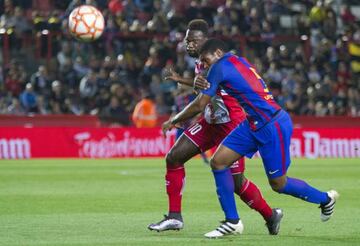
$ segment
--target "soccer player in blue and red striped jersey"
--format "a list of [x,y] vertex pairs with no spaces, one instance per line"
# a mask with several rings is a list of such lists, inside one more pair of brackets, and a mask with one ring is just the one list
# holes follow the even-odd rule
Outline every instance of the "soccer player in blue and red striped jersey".
[[265,83],[252,66],[245,58],[235,56],[231,53],[226,53],[227,49],[225,44],[221,40],[215,39],[210,39],[205,42],[200,50],[200,59],[204,66],[209,69],[206,79],[200,75],[195,79],[200,80],[206,80],[211,84],[210,88],[202,91],[194,101],[181,112],[171,119],[171,123],[176,124],[200,112],[220,88],[230,96],[236,99],[238,103],[246,111],[247,119],[241,123],[224,139],[211,160],[211,165],[214,176],[220,203],[225,214],[225,222],[215,230],[205,234],[206,237],[213,238],[233,233],[232,225],[237,223],[239,219],[237,212],[233,193],[234,187],[231,181],[231,173],[228,167],[236,160],[244,156],[251,158],[255,152],[259,150],[270,185],[274,191],[296,197],[312,203],[319,204],[321,209],[321,221],[327,221],[331,217],[338,194],[335,190],[324,192],[318,190],[299,179],[292,178],[287,176],[287,170],[290,164],[290,141],[293,129],[290,117],[274,100]]
[[[219,145],[222,141],[238,124],[247,119],[244,111],[235,99],[226,94],[224,91],[219,89],[216,96],[212,97],[210,101],[204,106],[204,110],[197,113],[203,113],[192,126],[188,127],[178,139],[166,156],[166,189],[168,197],[169,210],[165,218],[158,222],[150,224],[148,228],[155,231],[175,230],[179,230],[183,228],[184,224],[182,216],[182,196],[185,183],[185,163],[193,157],[198,154]],[[249,207],[257,211],[264,219],[270,235],[277,235],[279,231],[279,227],[282,217],[282,210],[278,208],[271,208],[263,197],[258,187],[244,175],[245,167],[245,163],[244,158],[238,158],[230,168],[232,179],[231,181],[234,187],[233,192],[239,196]],[[191,57],[198,58],[198,52],[201,46],[207,39],[209,27],[205,20],[199,19],[195,19],[189,23],[185,38],[186,51]],[[209,83],[200,84],[194,83],[194,79],[186,78],[180,76],[172,71],[168,78],[174,81],[191,86],[204,89],[209,87]],[[239,219],[236,224],[232,224],[233,234],[241,234],[243,230],[243,224]],[[198,74],[206,73],[201,63],[197,62],[195,73]],[[162,124],[165,131],[173,127],[170,121],[172,118]],[[187,122],[185,120],[180,123]]]

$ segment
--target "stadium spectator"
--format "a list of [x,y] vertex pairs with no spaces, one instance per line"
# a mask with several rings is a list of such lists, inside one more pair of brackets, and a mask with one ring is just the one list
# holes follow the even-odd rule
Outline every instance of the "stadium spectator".
[[137,8],[141,10],[141,11],[150,12],[153,8],[153,0],[134,0],[134,2]]
[[157,118],[156,106],[155,104],[151,98],[150,94],[144,91],[142,91],[142,100],[139,101],[136,105],[134,111],[132,115],[132,119],[136,127],[140,128],[145,127],[145,128],[149,127],[153,127],[156,126]]
[[7,76],[5,80],[5,89],[9,92],[14,96],[18,96],[21,92],[22,91],[23,81],[19,78],[19,74],[18,74],[14,71],[10,71]]
[[[352,72],[358,76],[360,75],[360,26],[357,31],[353,34],[349,43],[348,49],[350,57],[351,63],[350,63],[352,71]],[[359,81],[356,83],[360,83]]]
[[65,104],[68,112],[75,115],[83,115],[84,113],[84,108],[81,102],[80,101],[79,97],[72,96],[65,98]]
[[23,34],[23,33],[31,31],[31,27],[29,22],[26,18],[25,14],[22,8],[20,7],[15,7],[14,12],[14,26],[15,32],[19,35]]
[[202,18],[201,12],[200,9],[200,1],[198,0],[192,0],[190,3],[189,7],[185,10],[186,21],[189,22],[193,19],[197,19]]
[[96,83],[99,89],[102,88],[109,88],[110,86],[108,78],[109,76],[107,71],[105,67],[103,66],[100,70],[97,76],[97,83]]
[[37,100],[37,112],[42,115],[47,115],[51,113],[49,109],[49,106],[44,96],[42,95],[38,95]]
[[22,107],[19,100],[17,98],[13,98],[12,101],[12,103],[7,107],[7,111],[5,112],[6,114],[19,115],[24,115],[26,113],[25,111]]
[[108,4],[108,7],[112,15],[116,15],[122,12],[124,7],[122,1],[120,0],[110,0]]
[[356,18],[353,14],[351,10],[350,5],[346,4],[347,5],[344,5],[341,11],[341,18],[343,22],[345,25],[349,25],[353,24],[356,20]]
[[309,15],[310,22],[312,26],[312,27],[317,28],[321,26],[323,22],[326,17],[326,11],[324,5],[324,1],[322,0],[318,0],[317,2],[316,0],[316,5],[311,8]]
[[37,111],[37,96],[33,90],[31,83],[28,83],[27,82],[25,91],[20,94],[20,101],[22,105],[27,113],[36,113]]
[[60,71],[65,65],[65,64],[69,62],[70,59],[71,61],[71,47],[69,42],[63,42],[61,47],[61,51],[57,54],[57,60],[60,66]]
[[76,74],[76,78],[81,78],[88,74],[90,70],[88,66],[85,65],[82,57],[80,56],[77,56],[73,65],[73,70],[74,70]]
[[225,10],[225,7],[221,6],[217,8],[217,13],[214,17],[214,31],[221,33],[221,31],[225,31],[230,29],[231,27],[231,20],[229,16],[227,14]]
[[161,2],[159,1],[155,1],[154,4],[154,10],[155,12],[152,18],[147,24],[147,28],[149,31],[163,33],[168,33],[170,30],[169,24],[165,14],[161,7]]
[[348,91],[348,96],[347,94],[348,100],[349,112],[351,116],[358,117],[360,116],[360,93],[357,87],[351,86]]
[[98,89],[97,80],[97,76],[95,71],[90,71],[86,76],[81,79],[80,85],[79,89],[81,97],[84,98],[90,99],[96,95]]
[[56,108],[62,112],[60,113],[68,113],[65,103],[66,95],[63,86],[61,82],[57,80],[56,80],[52,82],[51,87],[51,91],[50,104],[52,109]]
[[[212,35],[221,35],[239,55],[246,56],[257,68],[261,75],[270,82],[269,86],[278,102],[294,114],[316,114],[316,109],[326,109],[326,114],[341,114],[358,115],[358,108],[356,104],[360,87],[359,77],[360,73],[359,63],[360,37],[359,25],[353,9],[354,1],[343,1],[342,11],[334,1],[288,1],[214,1],[196,0],[184,2],[164,0],[144,1],[117,1],[89,1],[79,0],[65,1],[69,4],[56,2],[47,11],[35,5],[40,1],[34,1],[33,8],[29,8],[32,1],[14,1],[6,0],[1,7],[0,28],[7,29],[9,45],[0,51],[2,74],[0,81],[1,112],[5,112],[12,103],[25,89],[25,85],[28,81],[33,85],[33,89],[44,105],[39,112],[80,114],[89,112],[100,113],[110,102],[103,103],[104,99],[100,88],[115,88],[116,94],[110,91],[108,101],[112,95],[117,97],[121,106],[130,114],[133,110],[135,105],[141,98],[139,91],[146,90],[156,95],[159,110],[164,111],[174,103],[173,91],[176,87],[176,83],[163,83],[164,72],[171,66],[181,74],[194,68],[194,61],[187,56],[181,41],[183,37],[180,32],[186,30],[186,23],[192,18],[206,18],[211,25]],[[79,42],[68,35],[67,28],[67,15],[77,6],[85,3],[96,5],[102,10],[107,23],[105,32],[99,41],[90,43]],[[69,92],[62,102],[53,103],[50,81],[60,80],[63,91]],[[291,15],[291,21],[285,25],[282,18]],[[283,34],[295,35],[290,39],[282,39]],[[96,82],[87,82],[90,73]],[[323,96],[330,86],[331,96]],[[40,34],[45,30],[49,30],[52,35]],[[17,61],[9,62],[14,57]]]
[[43,65],[42,65],[38,67],[38,71],[35,73],[31,75],[30,81],[33,87],[35,92],[42,95],[49,96],[50,92],[50,81],[48,77],[48,73],[46,67]]
[[117,97],[119,101],[121,106],[128,112],[132,112],[136,102],[134,99],[133,91],[130,86],[130,88],[120,83],[116,83],[118,84],[113,84],[110,89],[111,93],[111,95]]
[[19,96],[23,88],[25,81],[27,75],[23,67],[23,66],[20,65],[18,61],[14,60],[12,60],[9,67],[5,73],[5,89],[10,92],[14,97]]
[[[81,78],[82,77],[79,78],[76,72],[73,68],[71,59],[66,59],[63,65],[63,66],[58,68],[58,72],[59,72],[57,77],[60,81],[64,81],[64,82],[69,89],[73,90],[77,90],[79,86],[79,81]],[[90,73],[90,70],[88,70],[89,72],[87,73]]]
[[269,68],[265,74],[264,75],[265,79],[266,77],[270,82],[271,83],[280,84],[284,76],[283,75],[279,69],[277,63],[275,62],[271,62]]
[[101,113],[101,118],[107,122],[117,123],[118,124],[124,126],[128,126],[130,123],[130,118],[128,112],[121,106],[117,97],[116,96],[112,96],[110,100],[110,104],[106,106]]

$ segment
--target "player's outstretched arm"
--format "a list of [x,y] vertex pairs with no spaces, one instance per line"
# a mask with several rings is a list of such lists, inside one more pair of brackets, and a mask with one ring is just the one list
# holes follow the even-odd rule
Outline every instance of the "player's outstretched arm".
[[200,93],[193,101],[180,112],[173,117],[171,117],[168,121],[164,122],[162,126],[162,130],[164,135],[169,130],[170,130],[178,124],[192,118],[201,112],[203,112],[207,104],[210,102],[211,96],[210,96]]
[[194,89],[204,90],[209,88],[210,86],[210,84],[205,80],[206,81],[195,80],[191,78],[186,78],[182,77],[172,69],[169,69],[169,75],[165,77],[165,80],[170,80],[175,81],[181,84],[187,85],[188,86],[196,88]]
[[193,79],[191,78],[186,78],[182,77],[176,72],[172,69],[170,68],[168,71],[169,75],[165,77],[165,80],[170,80],[175,81],[181,84],[187,85],[191,87],[193,86]]
[[207,104],[210,103],[211,97],[202,93],[200,93],[195,99],[180,112],[174,116],[171,120],[171,123],[174,125],[192,118],[198,114],[198,113],[203,112]]

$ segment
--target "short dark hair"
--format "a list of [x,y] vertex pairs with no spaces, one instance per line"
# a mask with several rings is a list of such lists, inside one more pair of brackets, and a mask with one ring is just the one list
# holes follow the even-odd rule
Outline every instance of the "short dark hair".
[[228,52],[229,50],[226,44],[226,43],[219,39],[211,38],[213,39],[208,39],[202,46],[199,52],[199,54],[209,53],[213,53],[218,49],[222,50],[224,52]]
[[191,21],[190,21],[188,25],[188,29],[192,31],[200,31],[204,33],[202,34],[208,35],[209,30],[209,26],[207,22],[203,19],[195,19]]

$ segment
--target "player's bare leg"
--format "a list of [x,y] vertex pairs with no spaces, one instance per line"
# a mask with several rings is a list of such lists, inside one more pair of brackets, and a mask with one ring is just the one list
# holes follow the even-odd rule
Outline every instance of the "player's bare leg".
[[179,230],[183,228],[183,221],[181,213],[181,205],[182,193],[185,183],[185,173],[184,164],[190,159],[201,152],[199,149],[184,133],[176,142],[166,156],[166,167],[167,169],[165,178],[166,182],[166,188],[169,201],[169,210],[168,215],[165,215],[165,218],[159,222],[150,225],[147,227],[151,230],[159,231],[172,230]]
[[199,148],[184,134],[179,137],[179,138],[174,145],[167,154],[166,157],[166,162],[167,166],[171,166],[173,168],[179,167],[184,165],[185,161],[186,162],[201,152]]
[[210,165],[213,170],[222,170],[229,167],[236,161],[242,157],[241,155],[223,145],[220,145],[214,154],[210,161]]

